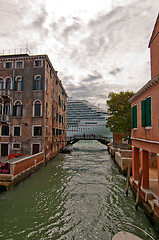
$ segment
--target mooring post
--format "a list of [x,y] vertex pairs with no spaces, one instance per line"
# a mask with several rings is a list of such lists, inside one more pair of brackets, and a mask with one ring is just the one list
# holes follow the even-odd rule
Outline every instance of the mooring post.
[[142,170],[140,170],[139,175],[138,185],[137,192],[136,201],[135,208],[137,212],[139,200],[140,194],[141,181],[142,177]]
[[128,190],[130,181],[131,167],[131,162],[130,160],[128,167],[127,178],[126,191],[126,196],[128,196]]

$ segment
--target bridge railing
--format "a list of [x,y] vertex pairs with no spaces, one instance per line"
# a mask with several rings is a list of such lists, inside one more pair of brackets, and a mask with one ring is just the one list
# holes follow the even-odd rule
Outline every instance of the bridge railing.
[[110,137],[106,137],[101,135],[89,134],[91,135],[82,134],[84,135],[75,135],[71,137],[67,137],[67,139],[68,141],[76,139],[79,140],[85,140],[83,139],[88,140],[94,140],[92,139],[97,140],[101,139],[104,140],[110,140],[111,138]]

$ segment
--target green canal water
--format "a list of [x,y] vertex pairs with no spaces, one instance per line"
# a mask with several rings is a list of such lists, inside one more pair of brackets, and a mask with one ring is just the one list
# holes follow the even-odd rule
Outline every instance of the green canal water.
[[155,226],[151,224],[141,208],[139,207],[137,213],[135,210],[135,202],[134,195],[130,189],[128,198],[125,194],[126,178],[121,174],[106,150],[106,146],[101,144],[96,141],[80,141],[74,145],[73,151],[69,154],[60,154],[45,166],[41,168],[27,179],[20,183],[14,188],[7,192],[0,193],[0,240],[14,240],[31,239],[35,240],[58,239],[85,240],[104,239],[109,240],[112,227],[120,221],[126,221],[142,228],[156,239],[159,239],[159,231]]

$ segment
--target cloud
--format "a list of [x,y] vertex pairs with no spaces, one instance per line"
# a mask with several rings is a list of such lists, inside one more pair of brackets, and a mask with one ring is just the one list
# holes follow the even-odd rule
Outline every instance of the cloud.
[[114,76],[121,72],[121,69],[117,67],[118,68],[115,68],[109,72],[109,74],[114,75]]
[[148,45],[158,12],[158,0],[153,0],[153,5],[150,0],[139,1],[141,0],[124,0],[124,4],[119,4],[119,0],[116,0],[112,10],[109,12],[105,9],[92,15],[91,18],[84,21],[80,14],[72,14],[68,17],[61,15],[57,17],[56,10],[56,6],[49,5],[50,9],[46,9],[45,1],[41,0],[29,0],[25,1],[15,0],[0,0],[1,10],[1,23],[0,27],[1,45],[1,49],[16,48],[20,48],[29,43],[30,49],[34,54],[47,54],[56,70],[58,70],[60,78],[69,95],[80,99],[85,98],[97,103],[105,102],[106,98],[111,90],[116,92],[130,90],[137,91],[144,83],[150,79],[150,68],[149,63],[150,59]]

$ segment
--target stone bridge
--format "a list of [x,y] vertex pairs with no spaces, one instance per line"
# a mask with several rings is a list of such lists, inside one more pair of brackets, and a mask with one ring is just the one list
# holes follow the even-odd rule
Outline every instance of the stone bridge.
[[79,141],[80,140],[96,140],[105,145],[108,145],[106,144],[110,143],[110,138],[102,136],[103,135],[96,135],[90,134],[92,135],[88,135],[82,134],[84,135],[75,135],[71,137],[67,137],[67,144],[73,144]]

